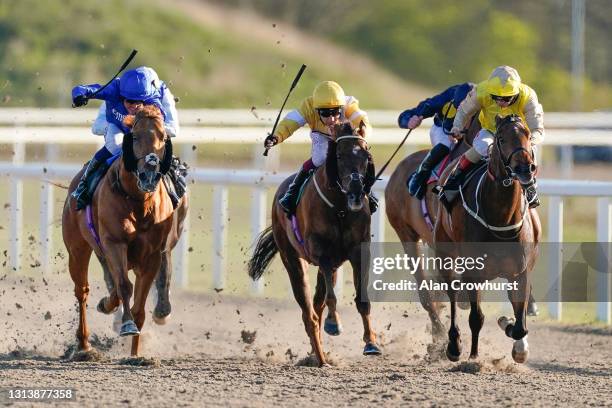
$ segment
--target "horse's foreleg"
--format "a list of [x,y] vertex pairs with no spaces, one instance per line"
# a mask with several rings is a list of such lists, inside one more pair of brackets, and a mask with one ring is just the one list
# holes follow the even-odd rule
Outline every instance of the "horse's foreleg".
[[484,323],[484,315],[481,308],[480,303],[480,291],[474,290],[469,292],[470,302],[471,308],[469,318],[469,323],[472,335],[472,340],[470,356],[471,359],[474,359],[478,357],[478,347],[479,333]]
[[79,325],[76,333],[79,344],[79,350],[84,351],[88,351],[92,349],[88,340],[89,332],[86,317],[86,312],[87,300],[89,292],[88,275],[88,265],[92,250],[89,246],[85,245],[80,248],[74,249],[69,249],[69,268],[70,274],[75,286],[75,296],[77,300],[79,309]]
[[421,288],[421,284],[426,278],[423,270],[419,265],[415,273],[415,277],[417,284],[419,299],[422,306],[428,313],[432,326],[432,339],[434,343],[443,342],[445,335],[445,329],[444,325],[441,321],[439,314],[439,302],[433,302],[430,291]]
[[[362,265],[362,260],[361,247],[352,253],[349,259],[353,270],[353,278],[355,290],[355,302],[357,310],[361,316],[364,329],[363,339],[366,344],[363,351],[364,355],[380,355],[381,351],[377,343],[376,334],[372,327],[370,314],[371,312],[371,305],[367,292],[368,282],[367,269],[363,270]],[[369,246],[364,245],[363,250],[368,252],[363,254],[363,259],[368,265],[370,257]]]
[[171,312],[171,305],[169,300],[172,271],[171,251],[167,251],[162,254],[160,268],[155,280],[155,283],[157,291],[157,302],[153,314],[153,319],[155,323],[162,325],[166,323],[166,320],[169,316]]
[[461,353],[461,346],[460,331],[458,326],[456,323],[457,296],[457,292],[451,288],[449,280],[448,282],[449,286],[447,292],[450,302],[450,308],[451,318],[450,327],[448,333],[449,342],[447,346],[446,353],[449,360],[454,361],[458,361],[460,357]]
[[342,333],[342,327],[337,309],[337,300],[334,289],[337,273],[336,274],[337,269],[331,267],[331,263],[327,257],[322,256],[320,259],[320,267],[319,272],[323,274],[325,286],[325,303],[328,309],[328,314],[324,322],[324,331],[330,335],[336,336]]
[[107,263],[111,271],[115,285],[115,289],[120,300],[123,304],[123,308],[122,323],[120,331],[120,336],[130,336],[140,334],[134,320],[130,308],[130,301],[132,294],[133,286],[128,277],[127,250],[127,245],[123,243],[114,243],[105,245]]
[[508,290],[514,313],[514,319],[509,319],[503,316],[498,319],[498,323],[507,336],[515,340],[512,351],[512,356],[515,361],[519,363],[523,363],[527,360],[529,352],[529,346],[527,340],[528,331],[526,325],[526,313],[530,295],[531,286],[527,278],[526,273],[522,273],[515,282],[517,290]]
[[[160,267],[161,259],[161,254],[156,254],[149,257],[145,265],[144,265],[136,271],[136,277],[134,293],[134,303],[131,311],[135,322],[139,332],[141,331],[145,320],[145,306],[148,293]],[[139,352],[139,347],[140,333],[132,337],[131,356],[137,356]]]
[[325,301],[326,289],[325,280],[322,270],[318,270],[317,279],[315,294],[313,300],[313,304],[314,310],[318,318],[318,330],[320,336],[321,330],[322,315],[325,308]]
[[105,258],[101,256],[97,256],[103,270],[104,279],[106,284],[109,295],[102,298],[99,302],[97,306],[97,310],[102,313],[106,314],[110,314],[115,312],[120,304],[121,303],[116,290],[115,284],[113,280],[112,274],[108,265]]

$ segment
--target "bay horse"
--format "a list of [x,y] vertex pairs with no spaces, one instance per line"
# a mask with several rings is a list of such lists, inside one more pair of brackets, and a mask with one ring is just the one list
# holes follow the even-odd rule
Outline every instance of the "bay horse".
[[[385,192],[385,205],[387,218],[398,236],[407,255],[413,257],[418,256],[419,241],[427,243],[429,247],[433,247],[433,227],[435,223],[439,205],[437,194],[433,191],[438,183],[430,183],[427,188],[423,203],[417,198],[410,195],[406,184],[411,174],[416,171],[428,151],[422,150],[409,155],[400,162],[389,178]],[[432,338],[435,344],[441,342],[445,339],[446,331],[439,315],[440,304],[428,290],[423,289],[418,291],[420,303],[427,312],[431,322],[432,330]],[[473,139],[480,129],[480,125],[476,114],[472,119],[469,127],[461,141],[451,150],[447,168],[453,167],[453,160],[457,158],[470,147]],[[419,289],[423,280],[427,278],[422,268],[418,267],[414,275]],[[426,211],[426,217],[423,210],[423,204]]]
[[[498,323],[507,336],[514,339],[512,358],[519,363],[526,362],[528,355],[526,313],[531,290],[531,273],[537,259],[541,228],[539,217],[535,209],[529,209],[522,186],[533,182],[537,168],[534,162],[529,130],[517,114],[496,118],[496,133],[489,151],[489,158],[486,168],[477,173],[460,191],[461,199],[456,199],[450,213],[440,206],[434,232],[436,254],[449,252],[439,250],[443,243],[476,243],[481,246],[485,243],[494,243],[503,249],[503,256],[489,256],[484,263],[484,269],[476,273],[467,272],[460,274],[445,266],[439,271],[449,286],[446,291],[449,298],[451,319],[446,354],[451,361],[458,361],[461,353],[460,333],[456,320],[457,292],[450,283],[459,277],[462,282],[482,282],[500,277],[516,285],[517,290],[507,290],[514,312],[514,319],[501,316]],[[472,334],[470,358],[477,358],[479,333],[484,323],[484,317],[480,305],[480,290],[468,290],[470,305],[469,324]],[[443,179],[447,177],[449,172],[445,172]]]
[[[370,319],[371,304],[364,289],[368,284],[367,270],[370,256],[369,245],[371,216],[364,189],[364,180],[368,162],[371,158],[363,133],[363,122],[355,131],[349,123],[335,125],[329,142],[326,163],[314,171],[311,181],[305,185],[295,216],[290,221],[277,202],[283,196],[293,178],[289,177],[280,185],[275,195],[272,210],[272,225],[262,232],[257,241],[253,255],[248,264],[248,273],[253,280],[259,279],[274,256],[278,252],[288,273],[295,298],[301,309],[303,322],[312,347],[312,352],[317,358],[320,367],[328,365],[323,352],[321,337],[321,327],[323,311],[327,305],[328,311],[323,327],[329,335],[339,335],[342,331],[334,288],[338,268],[347,260],[351,263],[356,294],[354,300],[363,322],[364,355],[376,355],[381,354]],[[312,302],[307,274],[308,263],[318,266],[316,290]]]
[[[137,356],[139,351],[139,336],[145,320],[144,307],[149,290],[154,279],[161,272],[160,285],[166,290],[169,280],[170,251],[176,245],[188,207],[188,196],[184,195],[175,212],[164,185],[159,179],[170,170],[172,158],[172,143],[165,131],[162,113],[156,106],[146,106],[134,116],[128,116],[124,122],[132,130],[124,135],[121,160],[115,160],[95,191],[90,208],[78,212],[70,194],[76,187],[80,178],[79,173],[72,180],[64,206],[62,218],[63,239],[69,255],[69,271],[75,286],[75,294],[79,307],[79,325],[77,330],[78,350],[84,352],[91,351],[86,315],[86,305],[89,292],[88,265],[93,251],[102,264],[112,277],[112,282],[106,282],[111,296],[102,298],[97,306],[99,311],[109,314],[124,304],[120,336],[132,336],[131,356]],[[127,273],[131,268],[136,275],[135,286],[131,282]],[[134,294],[133,307],[129,307],[133,290]]]

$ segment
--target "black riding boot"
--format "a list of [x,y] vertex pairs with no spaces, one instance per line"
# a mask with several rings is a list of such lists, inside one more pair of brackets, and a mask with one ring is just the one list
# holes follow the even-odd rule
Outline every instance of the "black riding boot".
[[369,155],[369,159],[364,182],[364,190],[367,194],[368,198],[370,213],[371,214],[375,213],[378,208],[378,200],[373,193],[371,189],[376,180],[376,176],[375,167],[371,155]]
[[471,162],[464,157],[462,157],[459,164],[447,180],[441,191],[439,198],[446,208],[449,213],[452,208],[452,204],[457,196],[460,185],[463,183],[466,175],[475,164]]
[[535,180],[532,184],[523,186],[523,188],[525,192],[527,201],[529,205],[529,208],[535,208],[539,206],[541,204],[538,196],[536,188],[537,186]]
[[437,144],[431,149],[423,160],[418,169],[408,180],[408,189],[410,194],[418,199],[422,199],[426,192],[426,183],[436,165],[447,155],[450,149],[442,143]]
[[87,167],[85,171],[82,175],[78,185],[71,195],[76,201],[76,207],[78,211],[86,207],[90,202],[91,198],[88,193],[89,186],[89,182],[92,176],[105,160],[99,161],[94,156],[89,162]]
[[292,216],[295,212],[297,204],[297,199],[300,189],[302,185],[306,179],[310,171],[306,171],[302,166],[289,186],[283,197],[279,199],[279,203],[282,208],[288,216]]

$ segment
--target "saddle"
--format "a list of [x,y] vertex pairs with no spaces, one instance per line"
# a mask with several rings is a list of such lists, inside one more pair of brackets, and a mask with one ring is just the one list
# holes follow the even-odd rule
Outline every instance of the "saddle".
[[435,166],[429,178],[426,183],[428,185],[437,182],[448,165],[452,160],[451,161],[451,156],[453,152],[451,151],[446,155],[442,161]]
[[301,199],[304,191],[306,187],[310,181],[313,177],[313,176],[316,171],[316,169],[311,169],[308,174],[308,175],[300,187],[296,200],[296,209]]

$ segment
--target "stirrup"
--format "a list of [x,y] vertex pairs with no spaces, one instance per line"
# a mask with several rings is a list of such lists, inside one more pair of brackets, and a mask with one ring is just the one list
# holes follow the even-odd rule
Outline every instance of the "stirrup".
[[[282,209],[287,215],[289,217],[295,213],[296,208],[295,204],[291,205],[294,201],[294,197],[285,193],[286,194],[277,201]],[[287,201],[291,201],[288,204]]]

